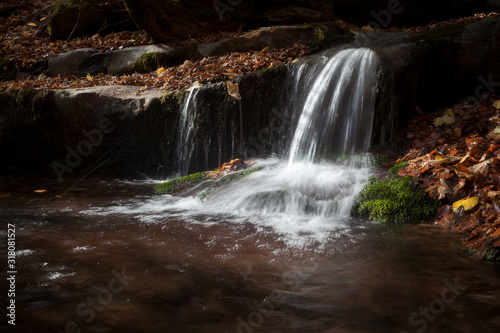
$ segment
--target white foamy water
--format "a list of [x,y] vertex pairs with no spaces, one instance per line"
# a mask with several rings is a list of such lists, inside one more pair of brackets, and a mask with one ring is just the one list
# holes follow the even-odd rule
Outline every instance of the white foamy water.
[[[129,215],[144,223],[165,223],[166,219],[180,219],[186,223],[209,224],[224,222],[243,226],[247,223],[251,223],[261,228],[265,232],[277,234],[287,245],[300,247],[317,242],[322,243],[349,233],[352,227],[349,216],[354,197],[358,194],[372,173],[371,169],[367,167],[354,168],[349,164],[317,163],[296,163],[290,166],[286,161],[269,160],[257,162],[263,169],[231,183],[206,190],[203,199],[196,195],[185,197],[166,195],[146,199],[133,199],[127,202],[120,201],[105,207],[94,207],[80,213],[88,215],[103,216],[112,214]],[[209,180],[199,185],[200,190],[215,182]]]
[[328,157],[361,152],[366,152],[370,143],[377,86],[377,73],[378,57],[374,51],[364,48],[343,50],[328,58],[324,58],[320,61],[315,61],[313,65],[306,63],[302,64],[294,73],[296,82],[303,82],[311,87],[296,86],[296,95],[301,96],[301,92],[305,87],[307,93],[296,101],[299,109],[295,112],[300,114],[288,155],[290,164],[300,161],[314,162]]
[[[259,162],[263,169],[236,181],[220,186],[215,181],[207,181],[197,186],[199,190],[191,191],[186,198],[181,192],[177,198],[169,195],[141,200],[133,200],[112,206],[93,208],[82,213],[91,215],[128,214],[145,223],[164,223],[166,219],[179,219],[188,223],[230,223],[243,226],[247,223],[252,223],[265,233],[275,233],[288,245],[297,246],[326,242],[332,238],[351,234],[350,213],[354,199],[371,175],[371,170],[362,163],[333,163],[324,161],[366,152],[370,141],[376,91],[376,74],[378,59],[373,51],[363,48],[345,50],[316,59],[313,64],[306,62],[300,65],[290,74],[295,83],[293,96],[298,96],[292,108],[298,119],[288,154],[288,161],[270,160]],[[183,173],[187,172],[193,147],[191,138],[195,130],[193,121],[197,108],[196,95],[198,90],[192,89],[181,112],[178,153],[179,157],[179,170]]]

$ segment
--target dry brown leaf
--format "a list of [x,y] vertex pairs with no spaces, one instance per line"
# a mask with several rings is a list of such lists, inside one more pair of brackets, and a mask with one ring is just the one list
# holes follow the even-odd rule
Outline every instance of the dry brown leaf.
[[241,96],[239,90],[239,84],[237,83],[232,83],[231,81],[227,81],[227,86],[228,94],[234,98],[238,100],[241,100]]

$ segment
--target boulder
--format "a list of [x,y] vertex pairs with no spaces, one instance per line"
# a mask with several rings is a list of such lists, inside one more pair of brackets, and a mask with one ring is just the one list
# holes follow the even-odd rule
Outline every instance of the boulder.
[[54,57],[48,61],[48,74],[51,76],[56,76],[60,74],[79,75],[102,73],[113,75],[123,72],[128,67],[133,64],[144,55],[153,53],[162,54],[169,54],[174,48],[164,44],[156,44],[158,45],[135,46],[117,50],[99,53],[96,49],[83,49],[65,52]]
[[99,0],[57,0],[51,8],[49,16],[47,20],[47,30],[52,37],[56,39],[67,39],[71,37],[79,37],[87,35],[92,35],[99,32],[104,32],[130,30],[137,30],[121,0],[113,0],[109,1]]
[[306,2],[302,1],[266,1],[262,0],[250,1],[237,0],[233,1],[222,0],[214,1],[202,0],[204,1],[184,0],[174,1],[152,0],[137,1],[133,0],[123,0],[136,25],[145,31],[155,39],[165,42],[176,42],[192,37],[196,37],[221,31],[235,31],[241,29],[246,30],[263,26],[324,21],[333,17],[329,1]]
[[327,21],[332,18],[332,16],[318,10],[311,9],[298,6],[277,6],[264,13],[263,17],[266,23],[273,26],[276,25],[280,25],[299,24],[304,23],[323,22]]
[[371,26],[379,28],[425,26],[432,22],[445,21],[454,18],[469,16],[479,13],[497,11],[500,9],[500,2],[497,0],[421,0],[417,1],[405,0],[336,0],[334,3],[335,15],[342,18],[350,23],[360,26]]
[[99,51],[91,48],[83,48],[85,49],[80,49],[63,53],[56,56],[48,60],[48,74],[51,76],[56,76],[60,74],[67,74],[72,75],[85,74],[80,71],[81,64]]
[[88,73],[102,72],[107,74],[114,75],[124,72],[127,68],[135,63],[139,59],[145,55],[153,53],[160,54],[170,54],[174,49],[168,45],[164,44],[155,44],[157,45],[134,46],[112,51],[94,54],[80,64],[81,71]]

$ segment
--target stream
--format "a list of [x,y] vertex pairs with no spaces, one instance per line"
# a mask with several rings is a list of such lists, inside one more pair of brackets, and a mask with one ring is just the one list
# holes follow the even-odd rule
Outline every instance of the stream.
[[[1,238],[7,239],[7,222],[16,227],[16,326],[6,325],[5,316],[1,325],[16,332],[497,332],[500,325],[500,272],[499,267],[462,254],[459,239],[447,230],[427,224],[388,226],[344,217],[325,217],[308,225],[304,220],[301,228],[291,228],[282,212],[264,213],[276,217],[265,220],[257,214],[245,214],[233,208],[205,210],[197,199],[150,195],[154,181],[126,181],[87,177],[73,187],[53,179],[3,177],[1,184]],[[2,254],[7,252],[7,243],[1,241]],[[2,291],[9,288],[4,278],[1,284]],[[2,293],[2,304],[6,304],[6,293]]]
[[[351,217],[351,209],[357,196],[376,171],[367,152],[370,144],[377,89],[378,56],[372,50],[362,48],[329,51],[297,65],[290,78],[296,90],[285,111],[291,114],[292,124],[280,145],[284,150],[275,157],[254,160],[252,165],[257,171],[231,181],[207,180],[172,195],[153,195],[153,186],[169,179],[119,180],[75,173],[60,183],[54,176],[3,176],[0,183],[1,252],[12,253],[5,277],[0,284],[2,306],[13,304],[2,320],[3,332],[100,333],[111,332],[218,333],[227,332],[316,333],[500,332],[500,270],[498,266],[478,260],[463,253],[459,236],[431,224],[384,225]],[[179,120],[178,169],[182,175],[189,171],[197,130],[197,90],[190,90]]]

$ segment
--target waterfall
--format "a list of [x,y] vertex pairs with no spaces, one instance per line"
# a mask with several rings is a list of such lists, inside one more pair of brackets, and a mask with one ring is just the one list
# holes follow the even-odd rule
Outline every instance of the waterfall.
[[354,199],[372,174],[370,168],[359,165],[344,163],[332,163],[332,158],[343,154],[366,153],[370,142],[376,94],[377,55],[369,49],[346,49],[327,57],[313,58],[297,66],[291,74],[292,88],[290,95],[294,97],[291,104],[293,108],[288,111],[297,114],[295,121],[296,125],[289,147],[288,161],[267,160],[265,169],[226,186],[223,191],[208,197],[205,208],[245,215],[259,223],[264,219],[268,223],[275,222],[274,227],[284,232],[292,231],[320,233],[322,226],[328,229],[332,228],[332,216],[338,224],[340,219],[348,218]]
[[179,126],[177,146],[178,166],[178,172],[182,175],[188,174],[192,155],[195,147],[194,140],[196,132],[195,120],[197,113],[197,108],[196,97],[199,91],[197,87],[192,87],[189,91],[187,99],[184,103],[179,120]]
[[[297,85],[298,89],[308,88],[307,96],[299,97],[297,102],[299,117],[290,147],[288,158],[289,165],[299,161],[306,162],[313,162],[342,155],[349,155],[359,152],[366,152],[370,143],[376,94],[376,74],[378,59],[376,53],[366,48],[342,50],[326,61],[317,61],[311,66],[306,63],[299,66],[295,73],[295,82],[303,82],[310,87]],[[300,96],[300,92],[296,92],[292,95]]]
[[[283,106],[290,119],[290,136],[281,136],[283,141],[278,146],[288,148],[282,155],[288,159],[271,158],[255,161],[261,170],[240,178],[236,173],[228,175],[215,181],[207,180],[175,198],[167,196],[168,204],[162,204],[162,209],[181,214],[183,219],[194,221],[215,221],[226,220],[244,224],[249,222],[263,230],[274,230],[288,245],[297,246],[326,244],[329,239],[348,234],[354,222],[349,216],[355,198],[373,174],[372,169],[364,163],[344,163],[339,157],[352,154],[363,157],[369,147],[376,95],[378,57],[372,50],[362,48],[328,52],[319,56],[309,57],[292,66],[288,83],[289,91],[284,96],[292,96],[287,106]],[[178,151],[180,173],[187,174],[194,147],[194,139],[197,133],[196,118],[201,106],[196,97],[200,89],[191,89],[185,100],[179,122]],[[237,116],[231,122],[232,150],[237,149],[234,144]],[[217,133],[220,150],[223,137],[223,129]],[[210,140],[204,141],[206,155],[209,150]],[[203,193],[193,198],[192,193]]]

